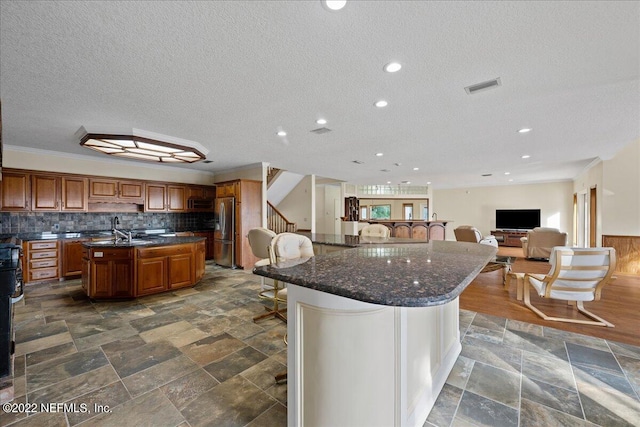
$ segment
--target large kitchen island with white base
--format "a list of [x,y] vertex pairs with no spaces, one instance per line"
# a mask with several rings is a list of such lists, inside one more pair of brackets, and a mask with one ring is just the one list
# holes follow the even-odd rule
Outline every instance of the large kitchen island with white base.
[[461,350],[458,323],[458,296],[495,254],[496,249],[485,245],[440,241],[421,244],[395,244],[391,240],[377,244],[364,244],[358,247],[315,257],[256,268],[254,273],[288,283],[288,426],[419,426],[423,425]]

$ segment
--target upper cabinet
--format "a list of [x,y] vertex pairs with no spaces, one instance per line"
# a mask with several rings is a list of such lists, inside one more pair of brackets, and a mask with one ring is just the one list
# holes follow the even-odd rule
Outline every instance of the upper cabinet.
[[120,180],[104,178],[89,178],[89,202],[127,203],[143,204],[145,200],[144,185],[142,182]]
[[87,197],[87,179],[79,177],[71,177],[55,175],[33,174],[31,177],[31,198],[33,211],[71,211],[86,212],[88,204]]
[[1,190],[1,207],[3,211],[30,211],[30,201],[31,197],[30,192],[30,177],[28,173],[14,172],[7,172],[5,168],[2,173]]
[[187,200],[186,196],[187,192],[187,187],[184,185],[180,185],[156,183],[148,183],[146,186],[145,211],[150,212],[187,212]]
[[83,212],[87,211],[88,205],[88,179],[80,177],[67,177],[63,176],[61,179],[61,207],[63,211],[74,211]]
[[141,212],[144,208],[144,212],[212,212],[216,186],[203,185],[141,181],[70,174],[16,169],[3,169],[0,184],[0,207],[1,211],[102,212]]

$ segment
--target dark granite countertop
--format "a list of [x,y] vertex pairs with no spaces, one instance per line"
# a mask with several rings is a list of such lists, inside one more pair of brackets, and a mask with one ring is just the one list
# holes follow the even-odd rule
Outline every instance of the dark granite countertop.
[[372,244],[324,255],[320,255],[307,259],[254,268],[253,273],[316,290],[365,302],[390,306],[418,307],[444,304],[456,298],[496,254],[497,249],[490,246],[470,243],[443,241],[434,241],[429,243],[415,244]]
[[134,239],[130,242],[124,241],[120,241],[116,243],[110,240],[102,241],[87,241],[82,243],[83,246],[91,248],[102,248],[125,247],[150,247],[165,246],[198,242],[207,239],[204,237],[186,236],[188,237],[151,237],[140,239]]
[[356,247],[374,244],[414,244],[419,243],[426,244],[428,241],[408,238],[397,238],[391,237],[387,238],[375,237],[364,237],[352,235],[341,235],[305,232],[298,232],[295,234],[300,234],[310,238],[313,243],[333,246]]
[[[57,239],[55,240],[66,239],[76,239],[107,238],[113,235],[110,230],[88,230],[90,231],[70,232],[63,232],[21,233],[14,235],[5,235],[11,236],[23,241],[42,240]],[[145,229],[131,230],[132,236],[137,238],[160,237],[170,237],[177,232],[189,231],[196,232],[211,232],[215,230],[200,228],[180,230],[166,229],[162,229]],[[130,231],[124,229],[121,231]],[[4,235],[0,235],[1,239]]]

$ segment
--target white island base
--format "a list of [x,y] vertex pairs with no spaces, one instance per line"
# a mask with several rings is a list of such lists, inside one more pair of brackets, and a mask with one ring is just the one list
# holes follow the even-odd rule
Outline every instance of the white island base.
[[366,303],[295,285],[288,284],[288,426],[295,426],[368,426],[419,426],[423,425],[461,350],[458,323],[459,308],[458,297],[443,305],[424,307],[395,307]]

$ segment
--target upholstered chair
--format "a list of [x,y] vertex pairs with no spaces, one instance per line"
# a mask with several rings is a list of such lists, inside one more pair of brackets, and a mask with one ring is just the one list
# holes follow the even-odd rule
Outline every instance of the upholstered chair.
[[464,242],[468,242],[484,244],[489,246],[498,247],[498,242],[494,235],[482,236],[481,232],[476,228],[472,226],[468,225],[462,225],[453,230],[457,241]]
[[390,229],[382,224],[369,224],[364,226],[360,232],[360,237],[373,237],[386,238],[390,237]]
[[567,233],[561,232],[557,228],[537,227],[532,230],[528,231],[527,236],[521,238],[523,251],[526,258],[534,258],[547,259],[549,258],[553,247],[560,246],[565,246],[567,243]]
[[[524,304],[540,317],[547,320],[611,327],[615,326],[584,308],[583,301],[596,301],[600,299],[602,288],[614,279],[613,274],[616,264],[616,256],[615,249],[610,247],[596,248],[553,247],[549,261],[552,269],[545,275],[526,273],[524,277]],[[584,320],[575,318],[555,317],[549,316],[531,304],[530,293],[533,291],[543,298],[569,301],[579,312],[593,320]]]

